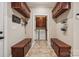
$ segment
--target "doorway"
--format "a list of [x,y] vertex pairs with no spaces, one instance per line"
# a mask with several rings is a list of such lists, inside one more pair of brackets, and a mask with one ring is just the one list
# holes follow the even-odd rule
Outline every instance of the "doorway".
[[35,17],[36,25],[36,34],[37,40],[47,40],[47,16],[43,15],[40,15]]

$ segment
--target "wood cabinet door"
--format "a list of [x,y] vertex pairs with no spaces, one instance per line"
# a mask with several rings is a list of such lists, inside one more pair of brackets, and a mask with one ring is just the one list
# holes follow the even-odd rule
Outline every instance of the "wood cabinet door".
[[42,16],[38,16],[40,17],[36,17],[36,27],[46,27],[46,17]]
[[70,9],[71,7],[71,3],[69,2],[58,2],[54,8],[53,7],[52,14],[53,18],[57,18],[58,17],[66,11]]
[[11,7],[14,9],[26,18],[30,18],[30,12],[31,12],[29,7],[28,7],[27,3],[23,2],[11,2]]

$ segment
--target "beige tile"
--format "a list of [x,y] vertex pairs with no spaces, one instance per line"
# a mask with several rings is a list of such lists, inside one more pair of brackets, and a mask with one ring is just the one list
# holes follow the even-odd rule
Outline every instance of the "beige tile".
[[56,55],[53,49],[52,48],[48,48],[48,46],[47,41],[37,41],[34,46],[30,49],[26,56],[27,57],[56,57]]

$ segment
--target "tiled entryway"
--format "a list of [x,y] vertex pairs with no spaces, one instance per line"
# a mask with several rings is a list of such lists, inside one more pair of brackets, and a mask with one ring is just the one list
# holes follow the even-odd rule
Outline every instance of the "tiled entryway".
[[51,47],[50,49],[47,43],[47,41],[36,41],[35,45],[30,49],[26,56],[27,57],[56,57],[56,55],[53,49]]

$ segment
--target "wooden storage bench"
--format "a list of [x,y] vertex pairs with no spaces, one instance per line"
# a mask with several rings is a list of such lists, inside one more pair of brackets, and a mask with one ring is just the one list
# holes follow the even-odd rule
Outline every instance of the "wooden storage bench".
[[13,57],[24,57],[27,53],[29,50],[31,46],[31,40],[33,39],[29,38],[25,38],[25,39],[16,44],[11,47],[12,58]]
[[54,50],[57,55],[57,56],[62,57],[69,57],[71,53],[71,46],[63,42],[56,38],[51,38],[51,46]]

